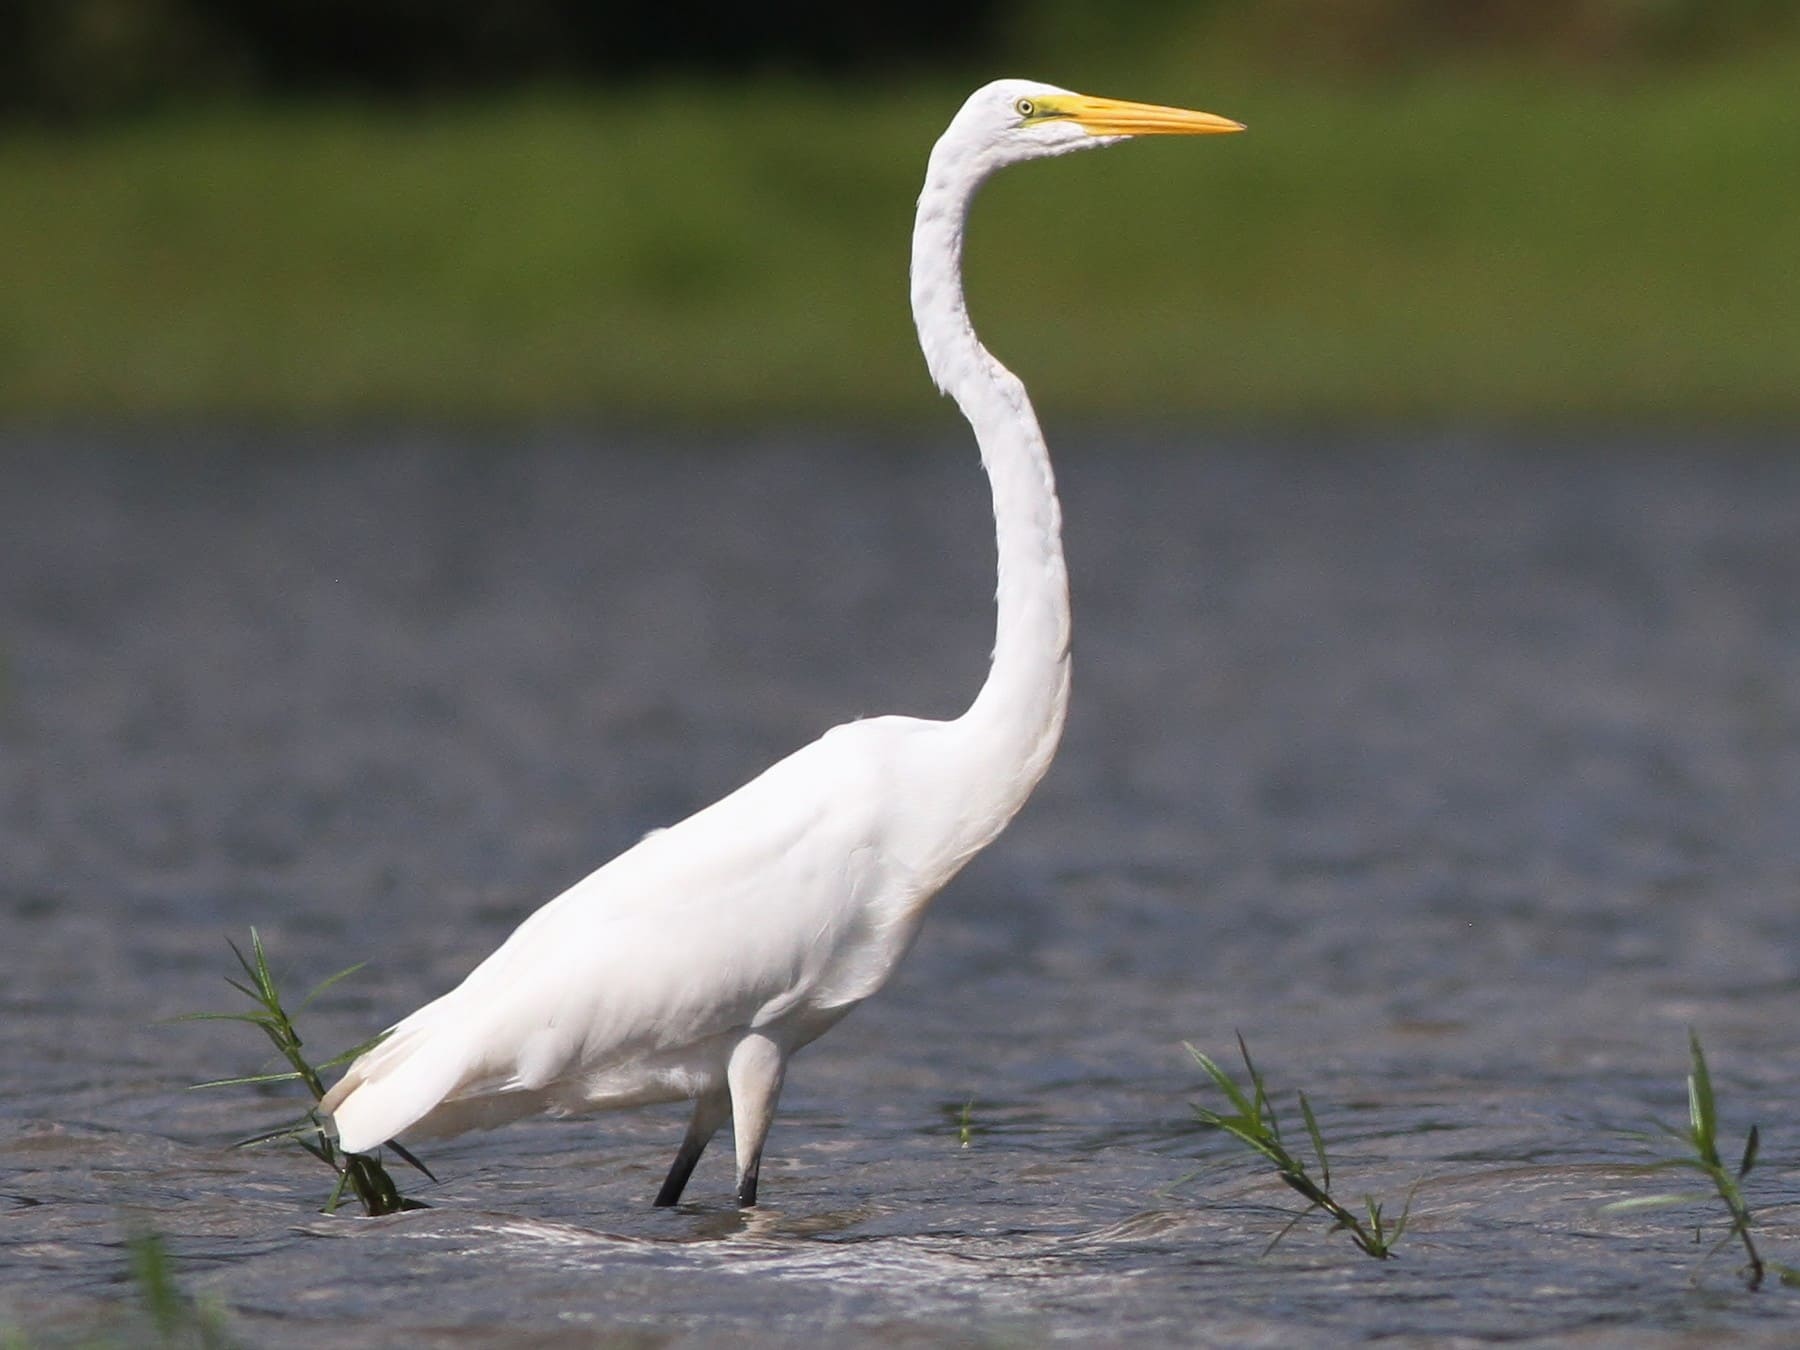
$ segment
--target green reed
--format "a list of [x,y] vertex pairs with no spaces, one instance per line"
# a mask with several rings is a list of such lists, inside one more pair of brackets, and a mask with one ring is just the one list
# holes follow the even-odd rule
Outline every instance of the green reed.
[[[290,1067],[286,1070],[216,1079],[193,1085],[197,1089],[262,1085],[297,1081],[303,1083],[315,1102],[298,1119],[240,1141],[234,1147],[248,1147],[281,1140],[293,1142],[336,1172],[338,1179],[322,1210],[333,1214],[347,1190],[354,1194],[369,1216],[425,1206],[403,1195],[388,1171],[374,1155],[342,1152],[315,1106],[326,1094],[320,1072],[349,1062],[379,1042],[379,1036],[314,1065],[306,1056],[300,1035],[282,1001],[257,929],[251,928],[251,955],[247,957],[234,941],[229,944],[248,982],[228,976],[226,982],[256,1005],[253,1012],[194,1013],[175,1020],[214,1020],[243,1022],[261,1029]],[[318,983],[294,1010],[302,1013],[319,995],[362,968],[360,962]],[[431,1180],[436,1178],[411,1152],[392,1140],[388,1145],[402,1160]]]
[[1784,1285],[1800,1285],[1800,1269],[1765,1261],[1751,1234],[1755,1219],[1742,1187],[1757,1163],[1760,1147],[1760,1127],[1752,1124],[1735,1167],[1725,1164],[1720,1151],[1718,1106],[1714,1087],[1698,1032],[1689,1029],[1690,1069],[1687,1079],[1688,1121],[1685,1127],[1658,1125],[1661,1134],[1683,1146],[1685,1153],[1637,1168],[1644,1173],[1678,1170],[1698,1171],[1711,1188],[1628,1198],[1605,1205],[1602,1212],[1615,1213],[1704,1203],[1715,1198],[1726,1208],[1727,1231],[1707,1253],[1708,1257],[1737,1240],[1747,1257],[1741,1273],[1749,1290],[1758,1289],[1771,1269]]
[[[233,1343],[226,1333],[224,1308],[212,1299],[194,1300],[179,1287],[164,1240],[156,1232],[144,1231],[132,1236],[127,1245],[130,1277],[159,1346],[198,1346],[202,1350],[224,1350]],[[134,1334],[133,1341],[143,1344]]]
[[1203,1125],[1226,1132],[1271,1164],[1281,1181],[1309,1202],[1266,1246],[1265,1255],[1312,1212],[1321,1211],[1333,1221],[1333,1227],[1346,1231],[1359,1249],[1372,1258],[1388,1259],[1404,1232],[1410,1215],[1411,1194],[1397,1219],[1389,1223],[1382,1204],[1371,1195],[1364,1195],[1365,1214],[1360,1216],[1331,1195],[1331,1173],[1325,1141],[1306,1093],[1298,1093],[1298,1104],[1317,1167],[1317,1176],[1285,1144],[1279,1118],[1267,1092],[1263,1078],[1253,1061],[1241,1033],[1236,1039],[1249,1081],[1249,1089],[1240,1086],[1225,1069],[1189,1043],[1185,1047],[1234,1109],[1227,1115],[1196,1104],[1193,1109]]

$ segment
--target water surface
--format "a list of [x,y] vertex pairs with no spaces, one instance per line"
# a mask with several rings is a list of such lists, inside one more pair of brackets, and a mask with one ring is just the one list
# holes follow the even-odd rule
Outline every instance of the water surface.
[[[796,1061],[765,1164],[762,1208],[731,1209],[729,1149],[707,1156],[678,1212],[648,1207],[681,1131],[680,1110],[525,1124],[431,1148],[430,1210],[374,1221],[317,1215],[328,1176],[304,1156],[226,1148],[284,1109],[251,1093],[192,1095],[185,1083],[260,1065],[255,1033],[227,1024],[157,1025],[170,1014],[229,1005],[227,938],[257,924],[294,989],[364,957],[371,965],[307,1016],[313,1045],[353,1043],[453,983],[537,903],[643,833],[712,799],[837,720],[884,711],[953,716],[974,693],[991,636],[991,531],[979,472],[957,433],[912,442],[804,437],[674,446],[596,432],[484,440],[373,434],[336,443],[220,436],[177,445],[15,434],[0,453],[0,1321],[43,1341],[88,1334],[129,1297],[122,1241],[139,1228],[165,1235],[183,1289],[224,1306],[232,1335],[253,1345],[871,1344],[1533,1342],[1602,1346],[1792,1342],[1800,1292],[1741,1290],[1706,1209],[1615,1218],[1596,1207],[1648,1185],[1623,1169],[1648,1155],[1624,1130],[1681,1116],[1686,1028],[1705,1035],[1731,1129],[1764,1123],[1765,1160],[1752,1182],[1768,1254],[1800,1264],[1794,1104],[1800,1097],[1800,461],[1790,444],[1620,438],[1604,445],[1444,436],[1315,441],[1088,432],[1059,438],[1077,625],[1076,697],[1062,758],[1015,826],[944,894],[895,984]],[[1287,1200],[1229,1144],[1194,1130],[1189,1039],[1223,1058],[1240,1028],[1280,1092],[1305,1086],[1324,1120],[1342,1189],[1416,1199],[1399,1260],[1376,1264],[1313,1223],[1263,1257]]]

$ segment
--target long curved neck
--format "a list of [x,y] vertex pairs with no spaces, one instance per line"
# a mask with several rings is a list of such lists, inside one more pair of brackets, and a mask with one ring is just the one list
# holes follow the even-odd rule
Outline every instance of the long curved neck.
[[940,144],[932,157],[919,203],[913,241],[911,296],[914,316],[928,368],[938,386],[952,397],[973,428],[993,495],[998,564],[996,640],[989,674],[970,709],[949,726],[956,732],[965,836],[956,843],[970,855],[999,833],[1047,770],[1062,734],[1070,688],[1070,615],[1067,576],[1060,536],[1061,514],[1048,453],[1024,386],[981,345],[968,318],[961,278],[963,228],[972,196],[984,176]]

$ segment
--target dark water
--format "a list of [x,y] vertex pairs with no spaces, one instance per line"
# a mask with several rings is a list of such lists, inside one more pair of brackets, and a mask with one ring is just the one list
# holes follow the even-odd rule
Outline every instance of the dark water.
[[[990,631],[990,525],[974,459],[951,427],[934,445],[799,439],[671,448],[601,435],[139,445],[14,435],[0,459],[0,1326],[52,1341],[124,1324],[126,1235],[163,1233],[185,1291],[223,1307],[231,1335],[253,1345],[929,1344],[1160,1343],[1291,1346],[1505,1340],[1607,1347],[1796,1340],[1800,1290],[1743,1291],[1710,1208],[1609,1217],[1597,1205],[1653,1186],[1622,1169],[1648,1153],[1622,1131],[1682,1115],[1686,1027],[1705,1035],[1732,1135],[1762,1121],[1766,1156],[1750,1185],[1768,1255],[1800,1264],[1800,944],[1800,446],[1679,440],[1594,446],[1434,437],[1305,445],[1206,435],[1059,438],[1077,612],[1077,696],[1063,756],[1022,819],[943,897],[895,985],[796,1061],[753,1214],[729,1207],[729,1149],[707,1157],[679,1213],[648,1208],[680,1130],[680,1111],[526,1124],[431,1149],[430,1210],[378,1221],[317,1216],[327,1174],[304,1156],[225,1148],[283,1113],[279,1101],[182,1088],[262,1062],[252,1030],[156,1019],[229,1003],[225,941],[257,924],[295,989],[363,957],[371,965],[308,1015],[314,1045],[350,1044],[452,983],[537,902],[641,834],[716,796],[834,721],[876,711],[953,715],[978,684]],[[1377,1264],[1312,1222],[1264,1258],[1284,1193],[1189,1115],[1199,1085],[1181,1040],[1226,1055],[1241,1027],[1278,1090],[1308,1089],[1334,1142],[1341,1189],[1416,1199],[1399,1260]]]

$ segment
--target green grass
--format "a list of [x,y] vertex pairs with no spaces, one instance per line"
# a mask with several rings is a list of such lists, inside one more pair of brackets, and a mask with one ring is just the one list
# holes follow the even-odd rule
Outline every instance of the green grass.
[[[248,984],[230,976],[226,982],[255,1005],[255,1012],[186,1014],[177,1021],[237,1021],[260,1029],[288,1069],[218,1079],[194,1085],[198,1089],[300,1082],[316,1104],[327,1094],[320,1071],[348,1063],[381,1040],[381,1036],[313,1065],[302,1040],[283,1002],[257,929],[251,928],[251,957],[233,943],[229,945]],[[322,1209],[334,1213],[346,1192],[353,1194],[371,1217],[425,1206],[403,1195],[377,1156],[341,1151],[316,1108],[310,1106],[299,1118],[240,1141],[239,1147],[290,1141],[331,1169],[338,1178]],[[303,1012],[321,993],[362,968],[361,962],[319,982],[294,1010]],[[406,1163],[433,1181],[432,1173],[403,1146],[391,1140],[387,1145]]]
[[229,1312],[216,1295],[191,1296],[177,1277],[177,1261],[160,1233],[135,1225],[123,1244],[125,1266],[119,1282],[129,1288],[129,1299],[107,1300],[89,1309],[84,1319],[72,1326],[65,1323],[52,1332],[36,1332],[20,1327],[0,1327],[0,1350],[30,1350],[39,1346],[76,1347],[86,1350],[231,1350],[239,1343],[228,1333]]
[[1410,1195],[1398,1218],[1389,1220],[1382,1202],[1365,1195],[1360,1216],[1331,1193],[1331,1171],[1325,1140],[1305,1092],[1296,1096],[1318,1173],[1286,1146],[1279,1117],[1241,1034],[1237,1044],[1250,1087],[1241,1087],[1224,1068],[1190,1044],[1185,1047],[1231,1108],[1229,1115],[1197,1104],[1193,1108],[1202,1125],[1226,1133],[1267,1163],[1285,1185],[1309,1202],[1270,1241],[1263,1254],[1274,1249],[1305,1217],[1317,1211],[1331,1220],[1334,1228],[1346,1232],[1359,1250],[1373,1259],[1390,1259],[1407,1226],[1411,1208]]
[[[316,105],[182,113],[106,131],[0,133],[0,417],[499,418],[610,415],[691,422],[937,416],[904,306],[910,211],[927,151],[964,87],[826,87],[772,83],[672,85],[606,96],[555,95],[416,112]],[[1800,413],[1800,172],[1800,58],[1773,58],[1629,83],[1486,70],[1362,85],[1197,73],[1087,82],[1079,70],[1043,73],[1122,95],[1197,105],[1248,121],[1247,136],[1143,144],[1001,175],[978,209],[969,250],[972,304],[985,335],[1053,413],[1375,418],[1428,416],[1791,419]]]
[[196,1347],[200,1350],[224,1350],[233,1343],[226,1334],[224,1309],[215,1301],[197,1301],[188,1296],[178,1284],[164,1240],[154,1232],[139,1232],[128,1241],[127,1250],[131,1278],[153,1337],[139,1324],[122,1344],[152,1344],[164,1347]]
[[1749,1290],[1758,1290],[1771,1268],[1784,1285],[1800,1285],[1800,1270],[1782,1264],[1765,1262],[1751,1234],[1755,1219],[1742,1185],[1755,1167],[1760,1151],[1760,1132],[1757,1126],[1750,1127],[1737,1165],[1728,1167],[1720,1153],[1719,1118],[1715,1089],[1698,1033],[1689,1029],[1690,1069],[1687,1079],[1689,1117],[1686,1127],[1660,1126],[1662,1134],[1682,1147],[1682,1154],[1641,1168],[1646,1173],[1680,1170],[1698,1172],[1711,1189],[1640,1196],[1611,1203],[1603,1208],[1613,1213],[1698,1204],[1715,1198],[1727,1212],[1727,1231],[1709,1252],[1709,1256],[1735,1240],[1741,1243],[1746,1259],[1740,1271]]

